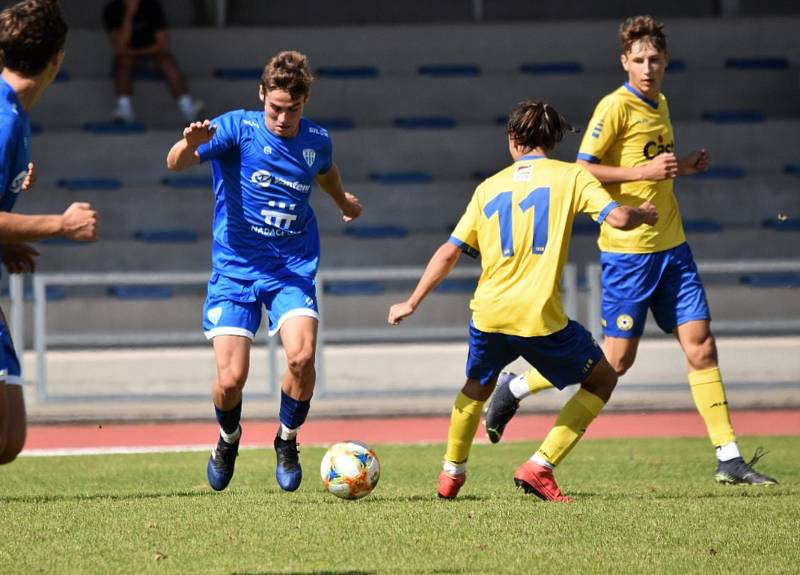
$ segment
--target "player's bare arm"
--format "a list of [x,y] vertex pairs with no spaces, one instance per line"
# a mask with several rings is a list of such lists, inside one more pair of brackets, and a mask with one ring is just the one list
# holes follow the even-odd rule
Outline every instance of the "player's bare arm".
[[448,241],[440,246],[431,258],[416,287],[409,298],[404,302],[398,303],[391,306],[388,317],[388,324],[397,325],[405,318],[413,314],[415,310],[427,295],[447,277],[459,260],[461,253],[461,249]]
[[316,180],[320,186],[334,201],[341,212],[345,222],[351,221],[359,217],[362,211],[362,207],[357,197],[345,191],[344,191],[340,172],[335,163],[326,173],[317,175]]
[[615,228],[625,230],[631,230],[643,224],[654,225],[658,222],[658,216],[657,211],[654,205],[648,202],[645,202],[637,208],[626,206],[619,206],[610,211],[604,221]]
[[178,171],[186,169],[200,163],[200,159],[197,150],[199,146],[208,142],[212,139],[217,127],[211,124],[210,120],[207,119],[202,122],[194,122],[188,125],[183,131],[183,138],[174,144],[168,154],[166,162],[169,170]]
[[691,175],[699,172],[703,172],[709,169],[711,162],[711,155],[707,150],[702,149],[693,151],[689,154],[679,160],[679,167],[678,171],[679,175]]
[[62,215],[25,215],[6,212],[0,212],[0,242],[9,243],[36,241],[53,237],[63,237],[76,241],[92,242],[97,240],[97,215],[88,203],[74,202]]
[[673,153],[662,153],[643,166],[632,167],[610,166],[588,162],[584,160],[577,160],[578,163],[589,171],[603,184],[609,184],[642,181],[659,181],[676,177],[679,173],[679,162]]

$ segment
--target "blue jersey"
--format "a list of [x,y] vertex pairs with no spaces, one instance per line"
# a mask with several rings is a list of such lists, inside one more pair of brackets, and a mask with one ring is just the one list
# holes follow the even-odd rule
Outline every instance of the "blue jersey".
[[300,123],[298,134],[292,138],[279,137],[266,128],[264,111],[238,110],[224,114],[213,121],[216,131],[211,141],[197,149],[201,161],[211,160],[213,183],[216,201],[213,228],[212,269],[222,275],[247,280],[274,278],[279,280],[295,276],[314,277],[319,263],[319,236],[315,216],[309,204],[310,191],[316,176],[332,168],[332,145],[327,130],[303,118]]
[[12,210],[27,173],[28,165],[31,161],[30,138],[30,126],[27,113],[22,107],[15,91],[0,77],[0,154],[2,158],[2,173],[0,173],[0,211],[8,212]]

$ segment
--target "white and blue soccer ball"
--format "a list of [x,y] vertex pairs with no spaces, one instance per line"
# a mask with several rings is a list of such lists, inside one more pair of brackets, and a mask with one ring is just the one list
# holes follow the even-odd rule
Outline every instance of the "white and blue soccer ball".
[[359,499],[369,494],[378,483],[380,475],[380,464],[375,452],[366,445],[357,441],[350,440],[332,445],[322,458],[320,469],[323,485],[327,491],[338,497],[345,499]]

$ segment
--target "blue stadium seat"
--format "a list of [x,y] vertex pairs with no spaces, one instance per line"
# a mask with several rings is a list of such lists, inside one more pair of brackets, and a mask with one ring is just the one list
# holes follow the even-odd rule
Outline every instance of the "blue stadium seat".
[[379,71],[377,67],[373,66],[325,66],[317,69],[316,74],[317,77],[323,77],[335,79],[369,79],[378,77]]
[[[63,287],[51,285],[47,285],[45,289],[45,298],[49,301],[59,301],[65,299],[67,296],[66,291]],[[23,299],[27,301],[33,300],[34,294],[32,287],[29,286],[24,288],[23,293]],[[1,297],[9,297],[10,293],[9,288],[3,288],[0,292]]]
[[392,238],[403,238],[409,235],[408,229],[401,226],[349,226],[345,228],[344,233],[353,237],[361,239]]
[[535,62],[523,63],[520,67],[520,72],[527,74],[540,75],[556,75],[579,74],[583,72],[583,67],[581,63],[572,61],[565,61],[563,62]]
[[577,235],[598,235],[600,230],[600,225],[587,216],[582,216],[575,219],[573,222],[572,234]]
[[789,164],[784,167],[784,172],[787,174],[800,177],[800,164]]
[[752,287],[788,287],[795,288],[800,287],[800,274],[794,273],[789,273],[773,274],[764,273],[760,274],[753,274],[740,277],[740,283],[748,285]]
[[667,68],[667,72],[683,72],[687,70],[687,64],[685,60],[679,59],[670,59]]
[[137,240],[145,242],[196,242],[198,239],[198,235],[195,231],[186,229],[159,229],[157,230],[141,230],[134,233],[133,237]]
[[100,135],[140,134],[146,131],[146,126],[140,122],[128,123],[108,122],[91,122],[85,123],[83,127],[85,131]]
[[108,190],[119,189],[122,185],[121,181],[116,178],[72,177],[74,178],[61,178],[57,180],[57,186],[73,191],[84,190]]
[[762,222],[763,226],[778,231],[800,231],[800,220],[792,218],[774,218],[770,219],[767,219]]
[[41,124],[35,122],[31,122],[33,123],[30,123],[30,129],[31,135],[39,135],[43,132],[43,128]]
[[683,221],[683,225],[685,232],[692,233],[717,233],[722,230],[722,226],[720,222],[709,219],[688,219]]
[[765,70],[788,69],[789,65],[788,59],[784,57],[749,57],[747,58],[729,58],[725,60],[725,68],[744,70]]
[[409,116],[396,118],[393,121],[394,126],[406,129],[448,129],[456,127],[457,123],[456,118],[449,116]]
[[71,74],[63,68],[59,70],[59,71],[54,79],[54,83],[67,82],[71,80]]
[[491,171],[479,170],[472,172],[471,176],[473,180],[482,181],[490,177],[496,173]]
[[384,285],[377,281],[329,281],[324,283],[324,293],[330,295],[340,295],[344,296],[359,295],[373,295],[383,293],[386,289]]
[[481,75],[481,68],[476,64],[444,64],[442,65],[431,64],[419,66],[418,73],[421,75],[433,77],[475,77]]
[[706,172],[699,172],[689,177],[701,179],[737,179],[745,177],[746,171],[743,167],[735,165],[713,165]]
[[166,286],[150,285],[121,285],[117,286],[109,286],[107,289],[107,294],[112,297],[125,300],[140,299],[146,299],[150,300],[157,299],[168,299],[172,297],[174,292],[172,288]]
[[263,72],[263,68],[245,67],[241,68],[234,67],[230,68],[218,68],[213,71],[213,76],[219,78],[229,80],[260,80],[261,76]]
[[433,182],[433,177],[430,173],[422,171],[406,171],[404,172],[374,172],[369,175],[369,180],[379,183],[389,185],[412,184],[421,184]]
[[210,176],[197,176],[185,175],[183,176],[166,176],[162,178],[161,183],[166,186],[174,188],[184,189],[187,188],[207,188],[211,186],[212,180]]
[[765,122],[767,118],[766,113],[758,110],[711,110],[702,112],[702,120],[720,124],[743,123],[760,123]]
[[52,245],[60,245],[83,246],[87,246],[92,245],[88,242],[83,242],[77,241],[62,237],[54,237],[50,238],[44,239],[36,243]]
[[334,131],[353,130],[355,127],[355,123],[352,118],[344,117],[329,117],[327,118],[318,118],[314,119],[315,122],[327,130]]
[[433,290],[438,293],[473,293],[477,285],[477,278],[449,278],[444,280]]

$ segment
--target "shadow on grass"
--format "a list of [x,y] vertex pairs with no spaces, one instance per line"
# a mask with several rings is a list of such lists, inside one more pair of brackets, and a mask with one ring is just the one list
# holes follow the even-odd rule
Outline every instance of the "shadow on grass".
[[344,571],[334,571],[326,570],[324,571],[295,571],[287,573],[282,571],[280,572],[267,571],[249,572],[234,572],[228,575],[373,575],[377,573],[376,571],[362,571],[360,570],[356,571],[352,570]]
[[583,491],[578,491],[569,494],[577,499],[594,498],[616,501],[621,500],[702,500],[767,497],[779,498],[784,497],[796,497],[797,493],[791,490],[782,490],[778,487],[771,487],[734,486],[717,492],[695,493],[607,493]]
[[37,495],[0,497],[0,502],[9,503],[43,503],[66,502],[117,501],[130,501],[154,499],[176,497],[180,498],[208,496],[213,494],[209,491],[178,491],[176,492],[149,493],[111,494],[93,494],[89,495],[85,494],[67,495]]

